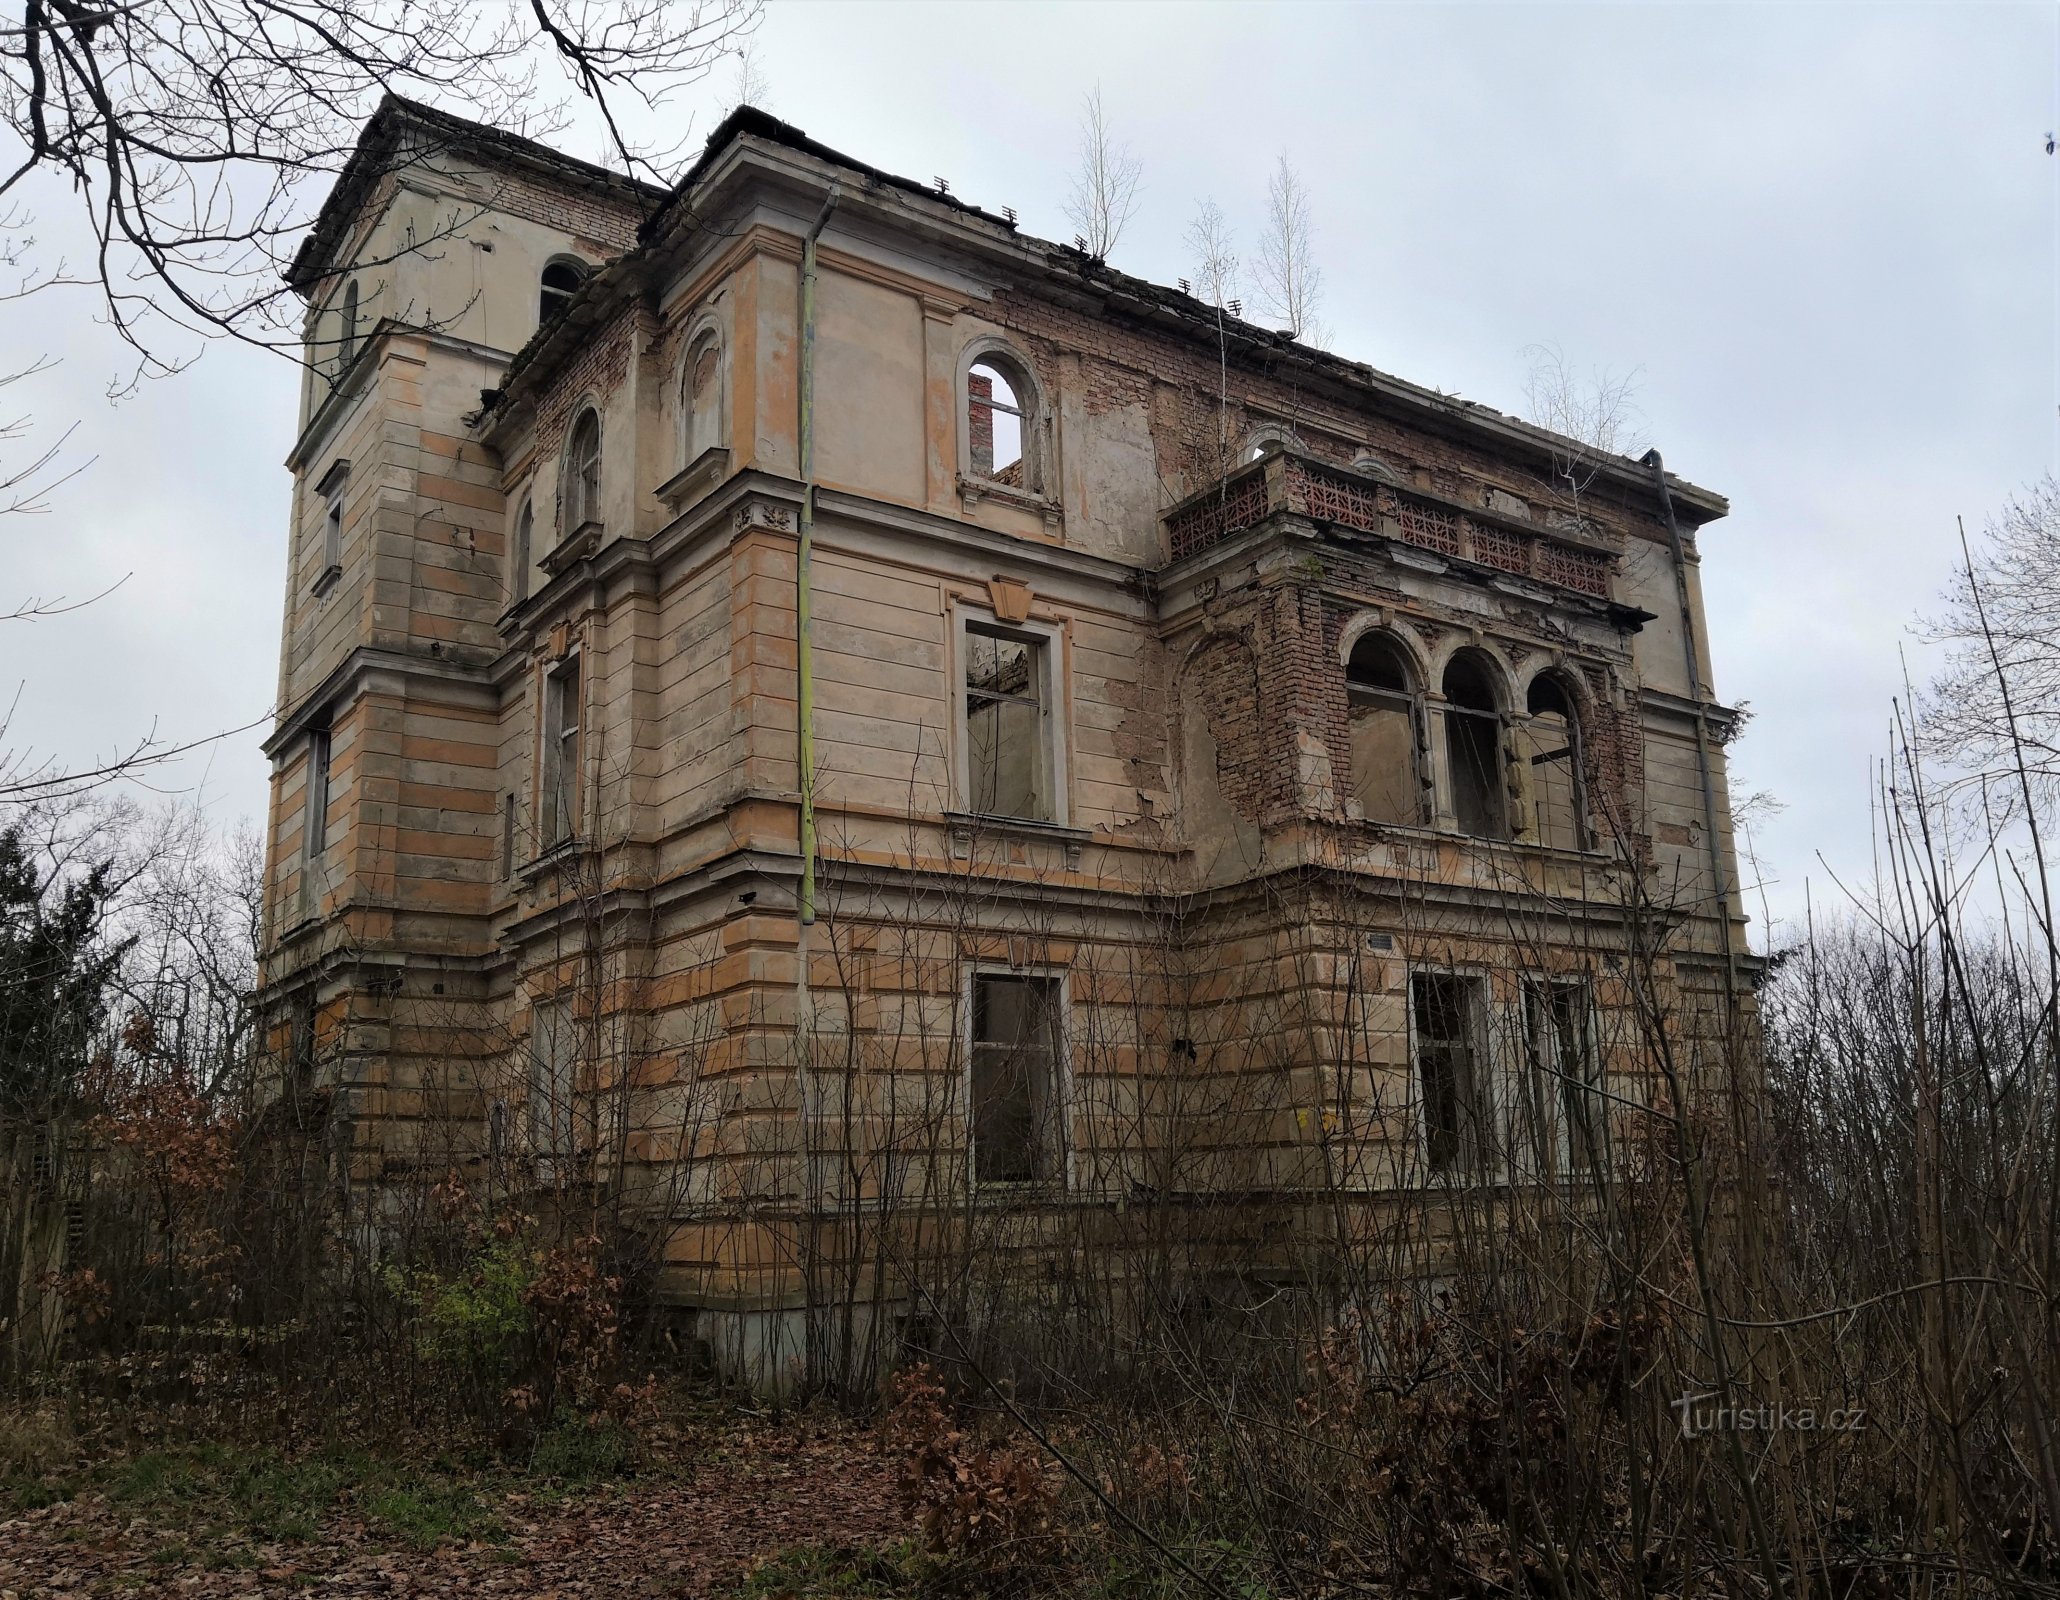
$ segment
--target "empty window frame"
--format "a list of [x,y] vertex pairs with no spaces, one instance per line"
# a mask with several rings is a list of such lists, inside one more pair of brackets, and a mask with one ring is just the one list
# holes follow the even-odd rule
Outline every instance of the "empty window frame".
[[1040,491],[1036,454],[1037,420],[1033,387],[1026,370],[1010,356],[992,353],[977,356],[966,373],[965,414],[968,476],[1031,493]]
[[1569,850],[1587,849],[1588,837],[1580,730],[1575,704],[1561,681],[1550,673],[1533,680],[1527,695],[1527,717],[1517,730],[1518,754],[1529,797],[1531,834],[1537,843]]
[[590,407],[581,413],[573,428],[566,454],[566,487],[563,499],[565,531],[569,533],[600,519],[601,437],[600,419],[597,411]]
[[344,504],[342,486],[340,482],[325,499],[322,564],[324,575],[341,567]]
[[541,273],[539,292],[539,325],[549,322],[566,308],[588,275],[583,265],[559,258],[547,264]]
[[1525,1045],[1530,1074],[1529,1096],[1537,1157],[1542,1173],[1567,1176],[1600,1171],[1606,1167],[1609,1132],[1588,983],[1579,979],[1529,979],[1523,986]]
[[540,1161],[562,1160],[575,1154],[575,1097],[577,1086],[578,1042],[576,1024],[570,1006],[560,999],[532,1005],[527,1127],[531,1151]]
[[685,444],[683,465],[691,465],[707,452],[725,444],[723,351],[720,338],[713,328],[698,334],[689,350],[682,381]]
[[509,560],[509,588],[511,604],[522,602],[528,595],[534,538],[534,519],[532,502],[525,498],[517,515],[512,533]]
[[1030,1183],[1061,1184],[1065,1175],[1062,1051],[1062,985],[1058,977],[976,972],[971,987],[970,1107],[973,1178],[979,1184]]
[[1419,700],[1404,653],[1392,639],[1375,632],[1356,641],[1346,668],[1353,796],[1369,821],[1415,825],[1424,821]]
[[1446,703],[1444,719],[1450,800],[1454,822],[1460,833],[1502,840],[1510,837],[1510,814],[1504,724],[1493,671],[1477,653],[1463,652],[1448,665],[1442,685]]
[[1059,821],[1054,794],[1057,765],[1052,745],[1049,639],[968,622],[961,639],[963,744],[966,769],[965,810],[983,816],[1045,822]]
[[312,585],[317,594],[325,593],[340,573],[342,563],[346,491],[350,465],[347,459],[338,458],[315,485],[315,491],[321,498],[321,535],[320,562]]
[[1422,1151],[1431,1175],[1450,1177],[1481,1177],[1489,1171],[1492,1146],[1490,1108],[1487,1099],[1487,1062],[1484,1044],[1482,980],[1453,973],[1422,972],[1411,975],[1410,996],[1415,1063],[1421,1097]]
[[301,1080],[312,1079],[318,1059],[317,1013],[313,990],[303,990],[292,1003],[288,1027],[288,1056],[290,1069]]
[[303,825],[303,854],[310,860],[320,856],[327,846],[328,814],[331,792],[332,733],[326,716],[308,729],[307,740]]
[[548,673],[543,682],[543,726],[541,736],[541,810],[543,844],[548,849],[576,836],[580,805],[581,662],[576,654]]

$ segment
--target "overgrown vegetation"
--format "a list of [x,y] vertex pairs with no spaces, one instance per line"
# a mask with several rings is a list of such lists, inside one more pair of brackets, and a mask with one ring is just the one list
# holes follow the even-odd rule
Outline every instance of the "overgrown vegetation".
[[[224,955],[222,903],[136,894],[164,876],[139,819],[81,808],[11,816],[0,852],[4,1018],[8,1427],[0,1430],[0,1495],[18,1512],[98,1494],[194,1530],[165,1560],[303,1538],[342,1515],[407,1548],[491,1544],[510,1535],[506,1501],[645,1474],[703,1355],[665,1309],[654,1264],[690,1224],[762,1229],[806,1293],[797,1345],[758,1375],[876,1418],[872,1467],[897,1483],[907,1538],[768,1540],[738,1594],[1212,1596],[2054,1593],[2060,1590],[2060,1170],[2060,1043],[2043,807],[2027,760],[2011,807],[1930,764],[1917,726],[1883,766],[1881,884],[1853,915],[1774,955],[1749,995],[1680,941],[1686,907],[1628,873],[1609,940],[1552,911],[1510,929],[1496,957],[1517,970],[1579,971],[1594,987],[1599,1077],[1511,1079],[1463,1172],[1428,1168],[1420,1103],[1384,1101],[1351,1066],[1390,1057],[1367,1023],[1381,994],[1370,931],[1431,957],[1453,946],[1429,905],[1369,908],[1332,874],[1285,874],[1246,923],[1170,894],[1156,946],[1075,950],[1074,981],[1099,997],[1073,1048],[1093,1203],[1065,1209],[969,1205],[944,1179],[961,1108],[950,1057],[911,1088],[882,1065],[956,1029],[866,1030],[835,1014],[867,992],[935,993],[983,914],[978,877],[887,948],[851,944],[900,887],[826,873],[826,961],[867,979],[817,987],[804,1146],[769,1152],[709,1202],[690,1159],[663,1189],[636,1163],[515,1167],[468,1114],[372,1190],[335,1138],[322,1079],[274,1048],[248,1012],[248,951]],[[670,1046],[685,1089],[659,1118],[635,1090],[656,1047],[627,1023],[636,995],[606,948],[574,947],[581,982],[618,1005],[575,1004],[592,1092],[590,1149],[684,1148],[723,1104]],[[724,1430],[809,1428],[732,1399],[696,1454],[712,1476],[744,1470]],[[1268,987],[1215,958],[1263,924]]]

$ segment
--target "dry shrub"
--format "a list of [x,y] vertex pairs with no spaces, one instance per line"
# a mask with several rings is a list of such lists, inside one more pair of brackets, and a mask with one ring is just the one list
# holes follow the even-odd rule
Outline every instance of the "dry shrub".
[[977,1438],[956,1420],[944,1385],[932,1367],[920,1363],[896,1375],[886,1426],[887,1440],[902,1458],[899,1486],[903,1503],[917,1518],[933,1550],[987,1565],[1049,1555],[1057,1493],[1055,1480],[1040,1451],[1028,1442]]

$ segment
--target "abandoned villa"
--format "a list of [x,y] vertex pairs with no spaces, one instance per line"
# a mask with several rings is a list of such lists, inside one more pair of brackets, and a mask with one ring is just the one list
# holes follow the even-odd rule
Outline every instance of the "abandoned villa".
[[955,1240],[991,1264],[1108,1236],[1142,1197],[1232,1197],[1267,1224],[1193,1246],[1292,1257],[1296,1210],[1346,1197],[1369,1229],[1398,1185],[1552,1183],[1629,1157],[1620,1106],[1651,1098],[1626,956],[1649,954],[1680,1046],[1708,1054],[1752,1003],[1722,753],[1737,718],[1712,699],[1696,540],[1726,501],[1664,472],[1308,346],[1186,292],[1140,281],[929,184],[880,173],[751,108],[730,115],[678,188],[664,191],[397,99],[374,116],[294,265],[308,313],[272,771],[263,987],[281,1071],[320,1105],[332,1184],[358,1227],[373,1230],[396,1173],[431,1170],[512,1192],[609,1191],[655,1240],[662,1294],[746,1366],[774,1362],[828,1269],[865,1282],[846,1297],[906,1310],[913,1262]]

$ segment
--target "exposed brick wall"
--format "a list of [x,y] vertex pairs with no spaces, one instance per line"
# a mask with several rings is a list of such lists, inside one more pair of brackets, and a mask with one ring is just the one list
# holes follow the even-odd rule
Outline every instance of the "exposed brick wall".
[[[540,398],[534,433],[536,459],[541,461],[556,455],[562,445],[574,411],[590,394],[598,397],[603,407],[627,374],[631,347],[640,311],[633,306],[622,309],[608,323],[595,329],[576,356],[569,360]],[[632,440],[611,440],[603,435],[603,471],[611,450],[630,450]]]
[[968,413],[967,424],[971,473],[986,478],[992,475],[994,464],[994,415],[992,407],[992,381],[987,375],[976,371],[968,374]]
[[619,196],[599,187],[549,183],[539,177],[505,174],[497,176],[490,206],[541,224],[572,233],[579,244],[606,258],[622,254],[633,246],[642,211]]
[[1620,832],[1625,836],[1615,840],[1631,858],[1648,864],[1651,860],[1651,837],[1639,803],[1645,787],[1645,732],[1635,712],[1618,710],[1612,702],[1610,681],[1603,669],[1589,665],[1581,673],[1588,703],[1583,709],[1582,748],[1585,782],[1589,797],[1590,824],[1602,842],[1608,843],[1612,834]]
[[1240,630],[1220,633],[1203,644],[1188,663],[1184,691],[1202,709],[1216,748],[1216,782],[1226,803],[1247,821],[1261,821],[1271,801],[1271,774],[1277,763],[1269,755],[1267,697],[1258,657],[1247,634]]
[[[1181,338],[1054,303],[1031,289],[1004,289],[996,294],[986,314],[1015,334],[1049,385],[1057,378],[1062,355],[1078,360],[1081,393],[1090,412],[1128,403],[1150,404],[1165,503],[1198,491],[1233,463],[1226,457],[1253,428],[1289,417],[1305,453],[1345,467],[1369,451],[1417,486],[1471,503],[1487,504],[1491,492],[1513,495],[1539,512],[1561,498],[1550,477],[1483,449],[1396,424],[1371,412],[1350,410],[1287,379],[1231,364],[1226,377],[1215,355]],[[1658,519],[1642,509],[1622,505],[1599,488],[1583,500],[1583,514],[1610,533],[1663,537]]]

